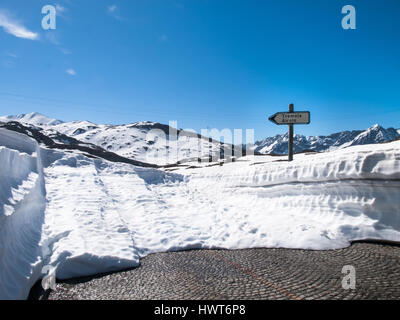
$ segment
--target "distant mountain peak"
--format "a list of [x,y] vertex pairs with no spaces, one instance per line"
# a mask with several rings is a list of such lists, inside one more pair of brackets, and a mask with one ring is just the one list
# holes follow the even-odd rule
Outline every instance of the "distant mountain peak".
[[379,130],[384,129],[381,125],[377,124],[376,124],[372,126],[367,130]]
[[0,121],[7,122],[12,121],[16,121],[37,126],[50,126],[60,124],[64,122],[62,121],[48,117],[38,112],[30,112],[32,113],[25,114],[15,115],[0,117]]
[[[325,136],[305,136],[296,134],[294,137],[294,152],[300,152],[304,150],[327,151],[356,145],[373,144],[385,142],[393,140],[400,136],[400,130],[396,130],[392,128],[386,129],[378,124],[376,124],[365,130],[344,131]],[[288,135],[285,133],[274,137],[266,138],[255,143],[256,146],[255,151],[266,154],[272,153],[275,154],[287,154],[288,150]]]
[[40,116],[44,116],[44,115],[38,112],[32,112],[28,114],[24,114],[21,116],[26,116],[32,118]]

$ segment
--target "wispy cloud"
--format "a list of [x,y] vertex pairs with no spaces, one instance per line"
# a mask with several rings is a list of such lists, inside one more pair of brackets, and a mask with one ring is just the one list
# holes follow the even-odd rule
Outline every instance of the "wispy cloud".
[[55,5],[55,6],[57,13],[62,13],[66,11],[66,8],[58,4]]
[[110,5],[112,6],[108,6],[108,11],[109,13],[113,13],[117,11],[118,7],[115,5]]
[[7,56],[15,59],[19,57],[15,54],[15,53],[7,51],[6,54]]
[[[46,32],[45,35],[46,40],[50,42],[51,44],[55,45],[62,54],[67,55],[71,54],[70,50],[66,49],[63,45],[62,41],[61,32],[57,29],[58,30],[54,30]],[[65,20],[69,20],[69,19],[66,13],[68,13],[69,9],[68,8],[57,3],[58,4],[55,4],[56,13],[57,17],[61,17]],[[71,4],[68,1],[67,4]]]
[[16,37],[26,39],[32,40],[36,40],[40,37],[39,36],[38,34],[29,30],[18,21],[14,19],[8,14],[4,11],[0,11],[0,25],[4,30],[6,32]]
[[112,6],[108,6],[107,9],[108,14],[112,16],[114,18],[120,21],[124,20],[123,19],[120,15],[120,11],[118,6],[114,5],[110,5]]
[[17,54],[14,53],[9,51],[5,51],[3,56],[2,57],[0,65],[5,68],[13,68],[15,65],[18,58]]
[[68,10],[67,8],[59,4],[55,4],[55,6],[57,17],[62,17],[63,19],[67,19],[66,13]]
[[70,55],[71,53],[72,52],[64,48],[60,48],[59,50],[61,50],[59,51],[65,55]]
[[46,32],[45,36],[48,41],[53,44],[57,46],[58,46],[62,43],[60,43],[58,35],[53,31],[51,32]]
[[70,68],[71,69],[67,69],[66,72],[68,74],[72,76],[75,76],[76,75],[76,71],[74,69]]

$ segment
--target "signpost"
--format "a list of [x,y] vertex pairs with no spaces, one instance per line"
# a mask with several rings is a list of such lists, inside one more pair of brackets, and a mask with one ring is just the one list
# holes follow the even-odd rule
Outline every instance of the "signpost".
[[289,131],[288,154],[288,160],[291,161],[293,160],[293,148],[294,124],[310,124],[310,111],[302,111],[294,112],[294,105],[290,103],[289,108],[289,112],[279,112],[270,117],[269,120],[274,123],[278,125],[289,125]]

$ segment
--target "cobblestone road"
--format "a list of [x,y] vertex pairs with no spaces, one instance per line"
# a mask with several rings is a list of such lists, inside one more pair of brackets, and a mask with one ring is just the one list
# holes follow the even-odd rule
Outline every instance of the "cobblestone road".
[[[328,251],[320,251],[277,249],[215,250],[203,250],[152,254],[142,259],[140,267],[132,270],[95,277],[76,279],[57,284],[57,290],[50,293],[47,299],[224,299],[400,299],[400,246],[365,243],[357,243],[348,248]],[[353,265],[356,271],[356,290],[343,290],[341,283],[344,276],[341,272],[344,265]]]

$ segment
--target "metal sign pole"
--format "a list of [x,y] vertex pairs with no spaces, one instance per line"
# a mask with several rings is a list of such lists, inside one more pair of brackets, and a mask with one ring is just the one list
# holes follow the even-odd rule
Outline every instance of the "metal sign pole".
[[293,149],[294,129],[294,125],[303,124],[310,124],[310,111],[300,111],[294,112],[294,105],[290,103],[289,108],[289,112],[280,112],[276,113],[269,118],[269,120],[277,125],[289,125],[288,140],[288,161],[293,161],[294,147]]
[[[293,124],[289,124],[289,134],[288,151],[288,161],[293,161],[293,144],[294,130],[294,126]],[[294,111],[294,106],[295,105],[291,104],[289,106],[289,113],[293,113]]]

